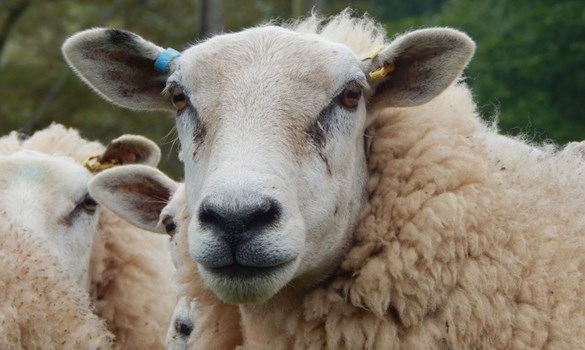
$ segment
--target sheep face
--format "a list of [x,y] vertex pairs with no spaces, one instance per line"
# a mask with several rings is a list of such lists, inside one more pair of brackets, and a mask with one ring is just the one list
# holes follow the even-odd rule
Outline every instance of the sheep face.
[[97,228],[97,204],[88,193],[87,186],[92,176],[87,170],[70,158],[47,155],[30,151],[22,151],[6,156],[0,156],[0,167],[2,171],[0,178],[0,212],[12,222],[28,230],[51,247],[51,249],[76,282],[85,288],[89,288],[88,268],[93,238]]
[[[278,28],[265,28],[253,33],[253,38],[241,33],[217,38],[186,52],[181,59],[185,66],[170,77],[166,86],[173,99],[184,95],[188,106],[177,113],[178,131],[186,178],[196,180],[186,182],[186,196],[191,220],[189,224],[189,247],[192,258],[197,262],[204,281],[225,301],[239,303],[265,301],[292,280],[330,270],[346,247],[363,198],[363,184],[366,174],[362,135],[366,114],[362,94],[366,79],[355,56],[348,48],[321,40],[316,36],[301,36]],[[256,51],[272,58],[271,63],[253,62],[246,58]],[[230,58],[222,67],[216,67],[210,57],[224,55]],[[309,47],[310,55],[297,50],[302,45]],[[320,57],[330,64],[313,64]],[[340,72],[336,67],[348,67]]]
[[365,128],[377,109],[385,107],[405,107],[425,103],[442,91],[457,78],[473,52],[473,44],[467,36],[450,29],[421,30],[403,36],[368,57],[322,36],[267,26],[215,37],[188,49],[158,73],[151,67],[163,49],[131,33],[108,29],[95,29],[76,34],[65,43],[63,49],[69,63],[87,83],[112,102],[129,108],[146,109],[166,109],[175,111],[178,134],[181,146],[180,157],[185,166],[185,192],[189,216],[188,241],[190,256],[196,261],[203,280],[220,298],[229,303],[261,303],[274,296],[290,283],[298,293],[316,284],[334,269],[349,244],[364,198],[367,171],[363,137]]

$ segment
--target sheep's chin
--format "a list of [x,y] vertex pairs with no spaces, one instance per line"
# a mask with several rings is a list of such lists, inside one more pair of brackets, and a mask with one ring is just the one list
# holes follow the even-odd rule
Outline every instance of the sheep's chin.
[[225,268],[213,269],[203,267],[199,264],[199,272],[205,284],[215,293],[218,298],[227,303],[234,304],[259,304],[267,301],[282,289],[286,284],[292,280],[299,264],[299,260],[298,259],[275,267],[265,268],[258,268],[239,266],[233,266]]

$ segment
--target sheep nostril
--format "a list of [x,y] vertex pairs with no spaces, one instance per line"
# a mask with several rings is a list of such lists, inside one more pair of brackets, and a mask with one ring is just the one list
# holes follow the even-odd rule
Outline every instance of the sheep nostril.
[[281,214],[280,204],[276,201],[270,198],[266,198],[258,203],[242,204],[235,209],[226,208],[216,204],[205,201],[202,204],[199,211],[199,222],[204,226],[216,228],[225,233],[230,234],[237,234],[256,229],[262,229],[276,224]]
[[187,337],[191,334],[194,329],[194,325],[193,324],[190,320],[186,319],[176,319],[174,324],[175,330],[178,334],[182,336]]

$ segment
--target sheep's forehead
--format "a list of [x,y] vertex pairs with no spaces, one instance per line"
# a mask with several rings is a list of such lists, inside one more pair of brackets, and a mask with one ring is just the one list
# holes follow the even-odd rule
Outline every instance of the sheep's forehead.
[[45,198],[51,194],[57,194],[52,200],[56,203],[63,199],[72,200],[72,197],[82,196],[92,175],[79,164],[67,157],[63,157],[51,156],[35,152],[26,151],[22,151],[6,156],[0,156],[0,165],[3,174],[2,189],[5,191],[9,190],[18,191],[20,186],[27,190],[42,190],[43,194],[39,194],[39,199]]
[[349,80],[364,78],[359,68],[359,61],[353,52],[343,45],[331,42],[315,34],[303,34],[276,27],[260,27],[237,33],[218,36],[202,44],[186,50],[179,60],[177,73],[183,85],[188,87],[192,94],[198,96],[197,107],[214,106],[251,107],[250,101],[262,108],[277,108],[281,110],[302,108],[300,114],[316,112],[312,110],[302,110],[312,108],[318,110],[328,103],[331,97]]

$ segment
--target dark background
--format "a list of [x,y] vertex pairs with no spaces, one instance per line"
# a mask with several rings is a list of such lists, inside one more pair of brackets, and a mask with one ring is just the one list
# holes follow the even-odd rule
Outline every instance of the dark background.
[[182,50],[195,41],[220,31],[235,31],[276,18],[298,17],[312,7],[325,14],[333,14],[350,5],[359,13],[367,12],[386,25],[389,37],[408,29],[439,25],[457,28],[467,32],[478,44],[476,55],[466,72],[467,80],[472,87],[482,115],[491,120],[497,117],[503,133],[524,135],[537,142],[545,140],[561,143],[585,139],[585,119],[581,103],[585,97],[585,1],[519,0],[424,0],[414,1],[392,0],[347,1],[325,0],[316,1],[298,0],[215,1],[205,0],[117,0],[113,1],[27,0],[1,0],[0,5],[0,136],[16,129],[30,134],[54,121],[79,129],[84,137],[106,142],[124,133],[142,134],[154,140],[163,148],[162,169],[177,179],[181,177],[182,167],[177,160],[172,116],[162,113],[133,112],[115,107],[103,101],[80,82],[66,66],[60,52],[60,45],[71,34],[90,27],[103,26],[122,28],[135,32],[161,46]]

